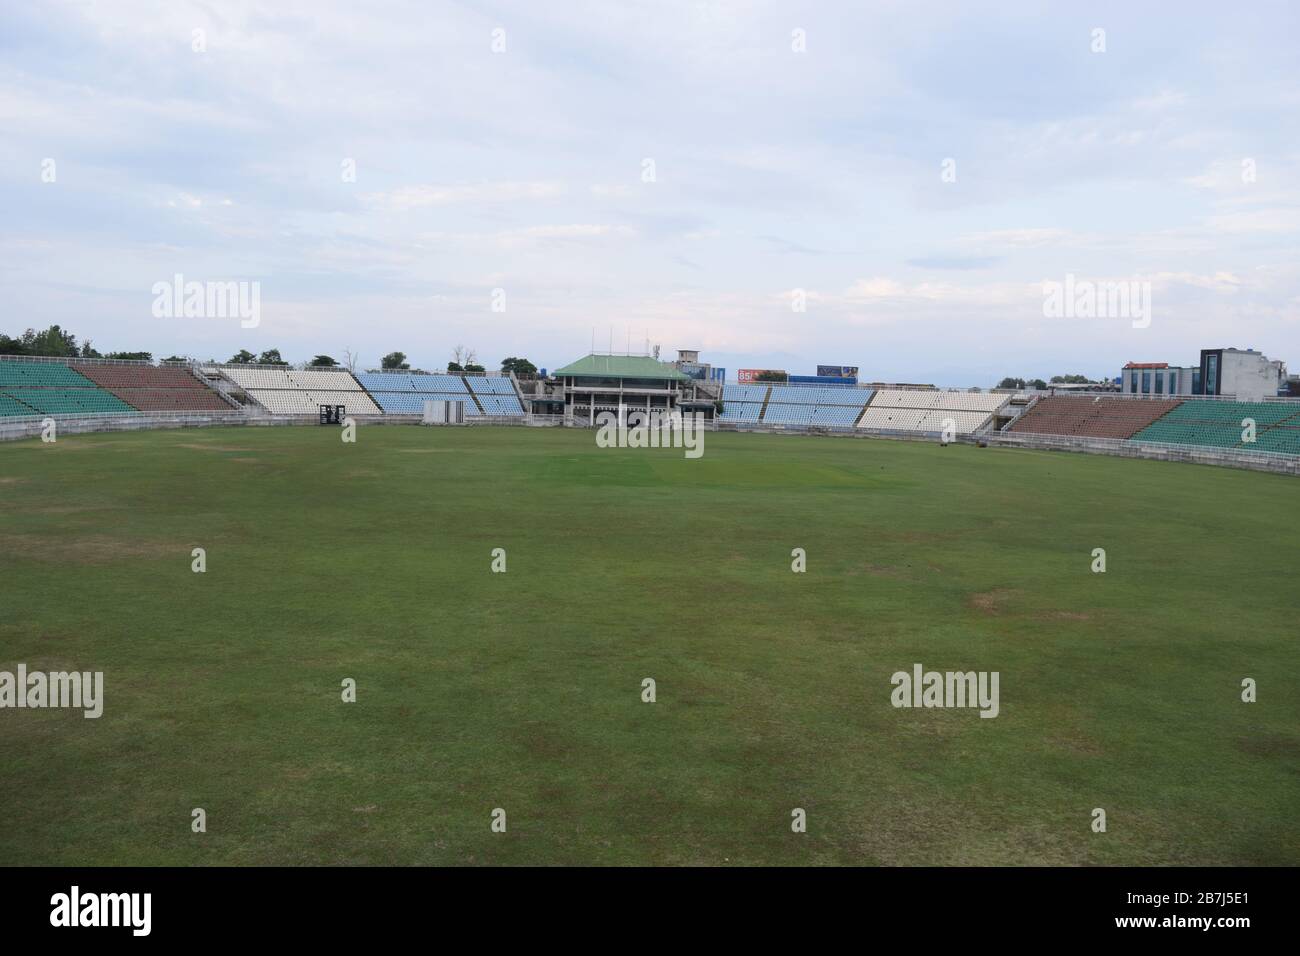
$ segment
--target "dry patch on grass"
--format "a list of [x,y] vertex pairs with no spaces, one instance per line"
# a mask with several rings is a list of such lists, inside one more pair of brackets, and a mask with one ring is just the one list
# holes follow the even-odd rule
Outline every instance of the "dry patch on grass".
[[123,558],[176,556],[188,559],[192,546],[188,543],[149,541],[113,537],[101,534],[67,538],[45,535],[13,533],[0,535],[0,550],[21,558],[58,563],[83,564],[107,564]]
[[[1007,588],[997,588],[986,591],[969,594],[966,599],[966,607],[989,616],[997,616],[1007,613],[1008,606],[1017,600],[1022,593],[1019,589]],[[1089,613],[1059,609],[1048,609],[1039,611],[1025,611],[1024,616],[1036,622],[1058,623],[1063,621],[1078,622],[1090,621],[1093,617]]]
[[[900,737],[928,738],[923,742],[929,753],[902,757],[902,765],[910,769],[922,769],[933,755],[933,748],[959,743],[983,721],[972,708],[937,708],[917,710],[908,718],[914,722],[897,731]],[[938,751],[946,754],[946,749]]]
[[13,447],[35,450],[44,454],[83,449],[99,449],[111,446],[120,446],[124,445],[137,450],[142,443],[125,439],[114,439],[99,441],[78,441],[77,438],[90,438],[91,434],[58,437],[55,442],[47,443],[36,441],[22,441],[13,443]]
[[124,510],[125,505],[107,504],[97,505],[53,505],[45,507],[35,508],[28,506],[23,506],[22,511],[31,514],[54,515],[67,515],[117,510]]
[[10,477],[0,477],[0,486],[7,485],[11,485],[28,481],[29,479],[21,477],[8,476]]
[[1088,756],[1100,756],[1105,752],[1096,740],[1081,734],[1055,735],[1047,738],[1047,743],[1050,748],[1074,754]]
[[177,447],[188,448],[192,449],[225,452],[250,452],[255,450],[254,448],[238,446],[220,445],[214,443],[196,442],[187,442],[185,443],[177,443]]
[[1002,613],[1005,609],[1005,605],[1019,595],[1019,590],[1004,588],[997,588],[989,591],[973,593],[967,597],[967,606],[986,614],[995,615]]
[[[966,600],[967,607],[989,616],[998,616],[1007,612],[1007,606],[1015,601],[1022,594],[1021,590],[1008,588],[996,588],[988,591],[969,594]],[[1085,622],[1091,620],[1091,615],[1083,612],[1055,609],[1027,613],[1027,617],[1038,622]]]
[[[1079,863],[1078,840],[1068,831],[1063,831],[1045,816],[1019,825],[979,802],[972,806],[926,793],[926,800],[918,800],[915,793],[904,791],[886,795],[886,810],[852,826],[852,834],[845,842],[855,859],[868,859],[887,866],[926,865],[966,866],[987,865],[1070,865]],[[953,834],[962,834],[962,839],[953,839]]]

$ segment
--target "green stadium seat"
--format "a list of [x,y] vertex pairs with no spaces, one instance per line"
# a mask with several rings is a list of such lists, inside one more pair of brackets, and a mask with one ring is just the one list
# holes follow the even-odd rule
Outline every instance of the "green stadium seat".
[[[1189,399],[1133,436],[1135,441],[1227,448],[1250,452],[1285,454],[1300,454],[1295,438],[1300,437],[1300,428],[1279,427],[1281,423],[1300,419],[1300,406],[1285,402],[1240,402]],[[1244,419],[1253,419],[1256,425],[1256,441],[1250,444],[1242,441]]]
[[36,410],[16,399],[4,393],[0,393],[0,417],[12,417],[29,416],[39,414]]

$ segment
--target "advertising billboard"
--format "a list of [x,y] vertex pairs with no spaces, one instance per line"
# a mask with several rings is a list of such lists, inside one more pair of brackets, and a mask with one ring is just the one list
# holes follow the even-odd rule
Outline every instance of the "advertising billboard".
[[782,381],[786,380],[787,374],[784,370],[760,369],[737,369],[737,382],[743,384],[753,383],[759,380],[759,376],[767,373],[771,373],[779,376]]
[[787,380],[791,384],[836,385],[857,385],[857,377],[843,377],[819,375],[815,376],[807,376],[791,375]]
[[821,376],[852,378],[857,379],[859,370],[857,366],[824,365],[818,365],[816,375]]

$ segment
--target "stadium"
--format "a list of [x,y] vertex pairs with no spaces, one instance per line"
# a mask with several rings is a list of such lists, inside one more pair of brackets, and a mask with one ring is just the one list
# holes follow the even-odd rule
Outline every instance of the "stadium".
[[[1295,568],[1300,556],[1300,401],[1282,396],[1164,390],[952,389],[859,382],[855,374],[728,378],[686,351],[678,359],[591,353],[549,374],[433,372],[0,356],[0,571],[6,592],[0,702],[33,710],[3,722],[0,851],[10,863],[79,865],[414,864],[1295,865]],[[599,422],[657,413],[701,423],[704,453],[695,461],[672,448],[605,448],[594,440]],[[97,709],[56,708],[13,675],[103,674]],[[971,678],[965,705],[921,694],[932,670]],[[973,709],[977,673],[994,677],[992,706]],[[916,689],[894,696],[915,668]]]
[[[540,935],[560,921],[604,939],[664,926],[710,925],[734,947],[815,911],[819,926],[884,927],[935,946],[1171,928],[1198,933],[1287,926],[1285,871],[1300,865],[1300,368],[1300,151],[1295,124],[1300,6],[1190,3],[561,1],[341,3],[336,0],[46,0],[0,13],[0,288],[0,917],[7,939],[86,944],[153,936],[165,945],[401,946],[439,921]],[[719,919],[728,890],[762,916]]]

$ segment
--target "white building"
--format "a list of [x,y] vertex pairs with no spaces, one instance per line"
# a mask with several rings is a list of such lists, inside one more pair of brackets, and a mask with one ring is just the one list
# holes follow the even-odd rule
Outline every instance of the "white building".
[[1205,396],[1226,396],[1241,401],[1260,401],[1265,398],[1277,396],[1287,383],[1286,364],[1279,360],[1271,360],[1258,351],[1251,349],[1202,349],[1199,367],[1176,367],[1163,362],[1130,362],[1121,370],[1120,389],[1123,393],[1156,397]]
[[1175,367],[1163,362],[1136,363],[1130,362],[1123,367],[1120,378],[1120,389],[1123,393],[1165,397],[1195,394],[1195,385],[1199,378],[1199,370],[1191,367]]
[[1259,401],[1267,397],[1277,396],[1280,389],[1284,387],[1287,379],[1285,363],[1279,360],[1270,360],[1260,352],[1250,349],[1223,349],[1201,350],[1200,382],[1202,387],[1198,394],[1231,396],[1240,401]]

